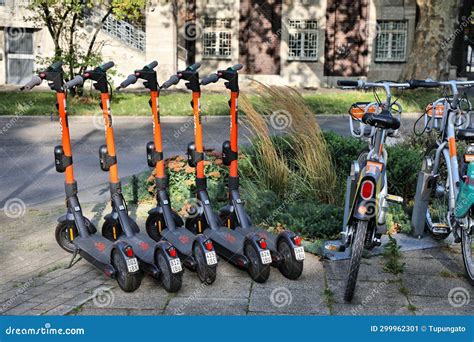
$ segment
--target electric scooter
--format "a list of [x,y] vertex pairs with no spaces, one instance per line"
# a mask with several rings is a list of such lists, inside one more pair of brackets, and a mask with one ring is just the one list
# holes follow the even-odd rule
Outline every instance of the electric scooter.
[[144,85],[150,92],[150,105],[153,117],[153,127],[154,141],[147,143],[146,148],[148,166],[155,168],[156,199],[157,203],[156,207],[150,210],[146,223],[146,229],[149,236],[155,241],[166,240],[175,246],[184,265],[190,269],[197,272],[199,279],[206,284],[211,284],[216,280],[217,257],[211,240],[200,234],[195,235],[185,228],[183,220],[172,208],[168,192],[169,184],[165,171],[159,105],[159,87],[155,67],[159,64],[155,61],[136,71],[121,83],[117,90],[125,88],[136,83],[139,78],[145,80]]
[[239,189],[238,160],[238,106],[239,88],[238,71],[243,67],[240,63],[224,70],[218,70],[216,74],[212,74],[201,81],[201,85],[206,85],[211,83],[215,83],[222,79],[226,80],[225,87],[230,90],[230,140],[225,141],[222,146],[223,165],[229,166],[230,170],[228,182],[228,195],[229,203],[219,211],[219,216],[222,224],[244,235],[255,234],[265,239],[270,250],[272,259],[272,266],[277,267],[284,276],[293,280],[298,278],[302,274],[303,268],[303,261],[305,257],[304,249],[301,245],[301,238],[292,231],[284,231],[277,235],[272,234],[253,225],[245,210],[243,201],[240,196]]
[[101,92],[101,99],[100,106],[103,112],[105,128],[106,144],[99,147],[100,168],[104,171],[109,172],[109,185],[111,197],[112,212],[106,216],[102,229],[102,236],[111,242],[121,240],[131,245],[137,257],[141,269],[155,278],[161,280],[164,288],[169,292],[175,292],[181,289],[183,269],[175,247],[165,241],[156,242],[140,231],[135,221],[129,216],[127,205],[122,194],[121,183],[118,174],[118,169],[110,105],[110,99],[106,71],[115,65],[112,61],[91,70],[86,71],[83,75],[79,75],[64,85],[66,89],[81,85],[88,79],[92,80],[95,89]]
[[189,217],[185,221],[185,227],[194,234],[202,234],[211,239],[218,254],[235,266],[247,270],[252,279],[260,283],[266,282],[270,273],[271,255],[267,245],[266,239],[254,233],[244,234],[221,225],[218,215],[213,211],[207,190],[207,182],[204,167],[204,156],[200,102],[201,90],[198,70],[201,64],[197,63],[174,75],[160,87],[166,89],[173,85],[177,84],[182,80],[186,81],[186,87],[192,91],[192,104],[194,116],[195,141],[189,144],[187,149],[188,163],[191,167],[195,167],[197,205],[188,210]]
[[86,260],[103,272],[108,276],[116,279],[121,289],[127,292],[135,291],[141,284],[142,276],[137,259],[131,244],[123,240],[112,242],[97,234],[97,229],[83,214],[77,194],[78,192],[77,183],[74,177],[72,154],[68,121],[66,109],[66,95],[63,78],[62,62],[57,62],[52,65],[32,78],[21,90],[29,90],[41,84],[43,80],[47,80],[51,90],[56,92],[62,139],[62,145],[54,147],[55,164],[57,172],[65,174],[65,186],[67,213],[59,218],[55,233],[56,239],[60,247],[69,253],[74,254],[68,268],[72,266],[77,255]]

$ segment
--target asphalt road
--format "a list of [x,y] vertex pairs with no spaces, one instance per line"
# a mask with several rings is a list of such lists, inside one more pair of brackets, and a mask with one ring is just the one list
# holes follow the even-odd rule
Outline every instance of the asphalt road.
[[[0,210],[9,199],[21,199],[28,207],[50,205],[55,205],[64,201],[63,175],[57,173],[54,167],[53,148],[60,143],[60,129],[58,121],[52,121],[49,117],[3,116],[0,121]],[[76,178],[79,186],[81,202],[90,202],[107,199],[107,173],[100,171],[98,159],[98,147],[105,143],[103,128],[99,117],[71,117],[69,121],[71,134]],[[122,178],[147,170],[145,151],[146,143],[152,139],[152,123],[150,117],[114,117],[114,123],[119,169],[119,173]],[[165,156],[184,155],[188,143],[193,140],[193,124],[192,117],[163,117],[162,121]],[[228,138],[229,117],[203,117],[204,141],[205,147],[220,150],[222,142]],[[330,116],[318,116],[318,121],[322,128],[343,135],[349,135],[349,126],[347,116],[334,115]],[[241,144],[248,143],[251,133],[241,124],[240,135]],[[277,134],[283,131],[273,131]]]

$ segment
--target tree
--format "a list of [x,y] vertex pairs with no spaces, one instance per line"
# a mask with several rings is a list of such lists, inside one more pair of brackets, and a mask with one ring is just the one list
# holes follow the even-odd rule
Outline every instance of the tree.
[[100,51],[104,43],[97,40],[100,31],[105,21],[112,14],[118,18],[130,21],[138,21],[144,18],[142,14],[146,0],[112,0],[108,1],[78,0],[32,0],[26,7],[33,13],[24,19],[34,22],[38,27],[46,27],[52,39],[54,46],[54,55],[39,61],[42,65],[59,60],[63,61],[67,78],[71,78],[77,74],[81,74],[88,68],[101,62],[101,56]]
[[428,78],[437,79],[445,79],[449,76],[450,57],[454,40],[459,31],[458,28],[461,24],[458,19],[459,11],[463,1],[455,0],[416,0],[419,14],[419,19],[416,27],[415,40],[401,76],[401,80],[412,79],[424,79]]

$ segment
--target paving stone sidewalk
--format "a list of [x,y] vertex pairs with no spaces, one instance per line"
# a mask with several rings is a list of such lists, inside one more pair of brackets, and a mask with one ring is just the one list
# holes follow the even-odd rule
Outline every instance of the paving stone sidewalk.
[[[272,269],[270,278],[264,285],[253,282],[246,273],[235,268],[221,260],[218,267],[218,275],[215,283],[208,286],[201,284],[193,272],[185,270],[182,289],[177,294],[169,294],[153,279],[146,277],[138,290],[133,293],[124,293],[118,287],[115,280],[107,278],[85,261],[81,261],[69,269],[64,269],[70,259],[69,255],[60,249],[54,238],[56,219],[64,210],[59,207],[41,209],[29,209],[19,218],[6,217],[3,211],[0,216],[0,314],[5,315],[271,315],[276,314],[305,315],[471,315],[474,311],[474,290],[463,277],[463,267],[460,249],[456,246],[403,252],[404,271],[400,276],[384,272],[384,258],[380,255],[363,260],[355,296],[351,305],[343,301],[344,280],[347,273],[348,260],[322,261],[316,256],[307,253],[303,275],[296,281],[287,280],[276,269]],[[101,217],[104,205],[84,205],[85,213],[100,225],[95,218]],[[140,225],[144,224],[146,210],[142,209],[132,210]]]

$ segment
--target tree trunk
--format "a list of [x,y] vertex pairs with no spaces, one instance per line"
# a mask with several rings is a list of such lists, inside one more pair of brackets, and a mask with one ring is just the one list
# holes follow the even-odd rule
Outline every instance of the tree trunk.
[[456,0],[416,0],[420,15],[415,34],[415,40],[401,76],[401,80],[412,79],[423,79],[430,78],[438,80],[448,78],[450,63],[449,63],[456,30],[458,25],[458,12],[462,3]]

